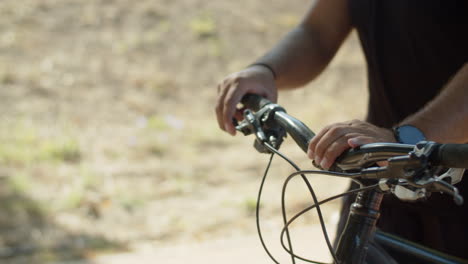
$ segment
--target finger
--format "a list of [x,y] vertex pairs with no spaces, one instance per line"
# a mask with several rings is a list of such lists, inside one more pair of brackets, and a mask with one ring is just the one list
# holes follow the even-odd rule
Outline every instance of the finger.
[[345,135],[332,142],[326,150],[320,163],[320,165],[323,169],[327,169],[331,167],[331,165],[335,162],[336,158],[346,150],[350,148],[348,144],[348,139],[349,135]]
[[225,127],[224,126],[224,120],[223,116],[224,108],[224,102],[226,95],[227,90],[226,86],[223,85],[225,84],[219,84],[217,90],[218,88],[218,95],[216,103],[215,109],[217,120],[219,126],[222,130],[226,131]]
[[309,144],[307,154],[310,159],[314,159],[315,157],[315,151],[317,144],[321,139],[328,131],[333,125],[328,125],[321,129],[312,139]]
[[245,94],[245,91],[244,91],[237,86],[240,84],[233,84],[235,85],[231,85],[226,94],[225,99],[224,97],[223,116],[224,126],[227,132],[231,134],[231,135],[235,135],[236,131],[234,126],[232,122],[232,119],[237,109],[237,105]]
[[322,136],[320,140],[317,144],[315,148],[315,154],[314,158],[316,161],[316,163],[320,163],[323,158],[323,156],[328,147],[335,141],[343,136],[349,132],[349,126],[344,126],[341,124],[337,124],[328,129],[328,131]]
[[[377,142],[378,141],[374,138],[366,136],[359,136],[357,137],[349,138],[348,141],[348,145],[349,143],[350,147],[355,148],[365,144],[368,144]],[[383,167],[388,165],[388,161],[381,161],[377,162],[378,166]]]
[[244,107],[245,108],[237,109],[236,110],[234,116],[235,119],[239,121],[243,120],[244,118],[243,113],[246,108]]
[[375,143],[376,141],[376,139],[371,137],[365,136],[356,136],[358,137],[353,137],[348,139],[348,144],[351,148],[355,148],[365,144]]
[[377,164],[378,166],[383,167],[388,166],[388,161],[378,161]]

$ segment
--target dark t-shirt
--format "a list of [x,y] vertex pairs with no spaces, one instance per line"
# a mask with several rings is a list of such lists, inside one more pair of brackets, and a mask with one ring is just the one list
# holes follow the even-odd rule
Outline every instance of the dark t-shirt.
[[[417,111],[436,96],[453,75],[468,61],[468,0],[349,0],[349,8],[352,22],[358,33],[367,62],[369,89],[368,121],[379,126],[390,128]],[[433,194],[428,201],[412,203],[402,202],[390,195],[386,196],[382,204],[382,212],[378,227],[385,231],[396,234],[411,240],[459,257],[468,258],[468,202],[461,206],[456,206],[451,198],[447,195]],[[468,175],[457,185],[465,199],[468,201]]]

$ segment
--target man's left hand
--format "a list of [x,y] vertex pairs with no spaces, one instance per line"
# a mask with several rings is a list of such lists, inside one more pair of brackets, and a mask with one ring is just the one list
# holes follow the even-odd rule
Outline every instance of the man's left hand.
[[329,169],[337,157],[347,149],[354,148],[366,144],[380,142],[387,142],[396,143],[396,141],[392,130],[375,126],[369,123],[358,120],[351,120],[353,121],[332,124],[322,129],[312,140],[309,145],[308,154],[309,158],[314,160],[316,164],[325,169]]

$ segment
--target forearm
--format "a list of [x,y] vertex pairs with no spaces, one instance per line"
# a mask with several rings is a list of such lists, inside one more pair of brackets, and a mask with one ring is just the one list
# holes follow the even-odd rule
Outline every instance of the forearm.
[[455,75],[437,97],[429,103],[422,109],[402,122],[402,124],[410,124],[422,130],[428,140],[444,143],[468,143],[468,63],[466,63]]
[[348,15],[347,0],[319,0],[311,7],[301,23],[291,31],[271,50],[257,61],[269,65],[275,73],[276,77],[276,84],[279,89],[299,87],[314,79],[321,73],[331,60],[340,46],[351,30],[351,26]]
[[323,48],[317,33],[307,29],[302,26],[298,26],[290,32],[269,52],[257,61],[269,65],[274,71],[277,77],[276,84],[279,89],[291,88],[295,88],[303,85],[317,77],[327,65],[333,56],[330,52]]

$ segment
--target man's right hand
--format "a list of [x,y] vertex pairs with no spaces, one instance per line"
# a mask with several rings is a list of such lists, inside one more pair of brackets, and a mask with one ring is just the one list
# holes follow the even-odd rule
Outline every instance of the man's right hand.
[[248,93],[260,95],[273,102],[276,102],[278,96],[273,73],[266,67],[259,65],[253,65],[239,72],[234,73],[226,77],[218,86],[218,96],[216,106],[217,121],[221,129],[235,136],[236,131],[232,119],[235,118],[239,121],[243,119],[242,112],[237,106],[244,95],[248,94]]

